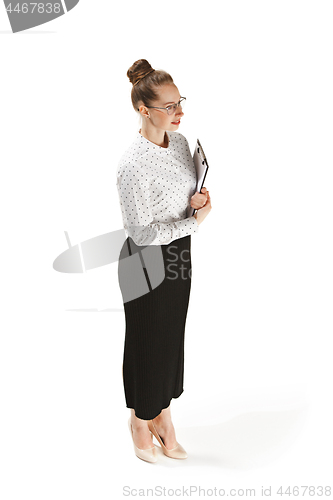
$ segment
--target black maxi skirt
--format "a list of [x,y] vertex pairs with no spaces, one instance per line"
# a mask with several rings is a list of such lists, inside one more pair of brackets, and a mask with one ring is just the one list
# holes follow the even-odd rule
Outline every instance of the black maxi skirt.
[[[136,246],[130,236],[126,239],[120,253],[118,265],[118,274],[119,284],[123,297],[126,325],[122,371],[126,406],[135,410],[136,417],[145,420],[153,419],[164,409],[168,407],[172,398],[177,398],[183,393],[184,363],[184,342],[185,326],[190,294],[191,282],[191,236],[187,235],[168,244],[155,246],[154,251],[142,258],[144,246]],[[165,276],[161,283],[154,287],[154,283],[150,283],[148,270],[152,261],[158,258],[159,252]],[[128,290],[135,287],[143,275],[148,285],[148,293],[137,292],[138,297],[128,300]],[[138,269],[129,271],[129,256],[133,256],[139,251],[141,275],[137,273]]]

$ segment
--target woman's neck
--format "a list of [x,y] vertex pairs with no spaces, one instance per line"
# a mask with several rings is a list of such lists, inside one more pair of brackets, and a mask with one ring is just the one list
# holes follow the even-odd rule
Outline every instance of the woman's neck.
[[140,130],[141,135],[151,142],[157,145],[158,146],[166,148],[168,147],[169,140],[166,131],[160,129],[156,129],[156,128],[148,125],[144,122]]

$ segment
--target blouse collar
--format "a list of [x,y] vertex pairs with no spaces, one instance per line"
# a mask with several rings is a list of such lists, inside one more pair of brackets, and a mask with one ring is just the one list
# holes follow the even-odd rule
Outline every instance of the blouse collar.
[[166,132],[166,134],[168,138],[168,145],[166,148],[158,145],[152,142],[147,139],[138,131],[137,136],[139,139],[143,140],[145,144],[150,146],[152,148],[162,151],[169,151],[170,147],[171,140],[171,136],[170,133]]

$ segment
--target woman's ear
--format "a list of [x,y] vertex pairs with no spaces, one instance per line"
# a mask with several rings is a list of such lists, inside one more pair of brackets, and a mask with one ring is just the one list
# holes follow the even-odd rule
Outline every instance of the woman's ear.
[[138,109],[141,115],[145,118],[149,117],[149,112],[147,107],[142,104],[143,105],[140,105]]

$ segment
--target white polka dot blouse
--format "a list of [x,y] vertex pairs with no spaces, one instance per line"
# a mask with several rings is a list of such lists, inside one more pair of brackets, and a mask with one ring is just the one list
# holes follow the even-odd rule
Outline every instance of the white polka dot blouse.
[[198,232],[199,226],[195,217],[186,217],[187,211],[190,205],[190,199],[196,190],[196,170],[187,140],[180,132],[168,132],[169,143],[167,148],[160,147],[143,137],[138,131],[136,139],[123,155],[119,163],[117,173],[117,187],[125,232],[138,246],[168,244],[174,240]]

